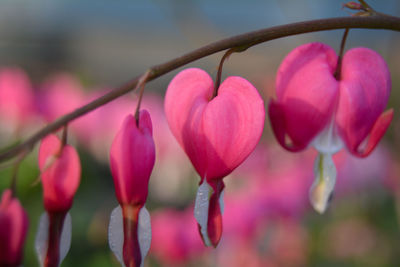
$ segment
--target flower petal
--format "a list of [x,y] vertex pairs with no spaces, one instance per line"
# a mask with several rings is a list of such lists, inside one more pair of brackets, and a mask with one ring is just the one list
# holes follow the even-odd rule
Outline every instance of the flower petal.
[[[278,70],[276,82],[277,101],[280,105],[280,111],[277,111],[276,105],[271,107],[276,110],[271,113],[279,113],[278,118],[271,118],[273,125],[277,125],[277,120],[284,120],[284,127],[280,130],[273,131],[285,131],[292,141],[294,149],[290,149],[290,146],[283,146],[292,151],[300,150],[310,143],[313,138],[329,123],[337,103],[339,91],[339,85],[333,75],[335,69],[337,58],[333,49],[326,45],[319,43],[310,43],[295,48],[282,62]],[[280,143],[284,144],[280,135]]]
[[324,213],[328,206],[330,200],[332,196],[336,181],[336,168],[330,154],[319,154],[315,161],[314,166],[314,170],[315,180],[310,189],[310,200],[312,205],[316,211],[320,213]]
[[[378,119],[384,110],[389,98],[391,87],[390,73],[386,64],[382,57],[375,52],[367,48],[355,48],[348,51],[343,57],[342,70],[342,79],[340,83],[340,99],[337,110],[336,121],[338,128],[338,132],[344,141],[348,149],[356,156],[365,156],[370,153],[376,144],[370,144],[368,150],[362,152],[356,151],[368,134],[372,133],[372,128],[375,127],[373,139],[370,142],[378,142],[388,125],[389,113],[382,118],[382,121],[377,124]],[[378,132],[374,125],[380,126]]]
[[391,109],[387,111],[381,114],[382,115],[378,118],[370,132],[366,145],[364,148],[360,148],[363,144],[362,142],[358,147],[350,148],[351,153],[360,157],[367,157],[374,149],[380,140],[383,136],[389,126],[391,121],[393,117],[393,109]]

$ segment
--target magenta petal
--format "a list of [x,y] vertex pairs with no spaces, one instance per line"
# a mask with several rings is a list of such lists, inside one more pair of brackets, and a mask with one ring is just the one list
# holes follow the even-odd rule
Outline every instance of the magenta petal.
[[202,160],[207,157],[203,142],[204,137],[199,134],[201,131],[201,122],[202,114],[205,108],[212,96],[213,88],[213,82],[210,76],[203,70],[195,68],[182,70],[170,83],[166,93],[164,107],[167,120],[170,128],[173,134],[190,159],[197,172],[203,178],[206,172],[206,161]]
[[144,205],[148,192],[148,184],[155,160],[155,147],[152,135],[152,128],[150,116],[146,109],[140,112],[138,127],[134,116],[128,115],[124,121],[120,130],[117,134],[112,144],[110,154],[110,160],[111,170],[115,186],[116,194],[118,200],[121,205],[125,204],[134,205]]
[[[368,149],[363,152],[356,151],[363,141],[375,126],[378,118],[384,110],[389,98],[391,86],[390,74],[387,65],[379,54],[367,48],[356,48],[348,51],[343,58],[342,73],[342,80],[340,86],[340,99],[337,112],[336,120],[339,134],[345,142],[348,149],[356,155],[362,156],[369,153]],[[379,138],[373,137],[371,141],[378,141],[383,134],[379,132]],[[371,150],[377,144],[371,145]]]
[[[283,119],[285,132],[289,136],[293,143],[295,148],[288,150],[299,150],[307,145],[320,131],[324,129],[332,117],[338,100],[339,86],[333,75],[335,69],[337,58],[333,49],[326,45],[319,43],[309,43],[296,48],[284,59],[278,70],[276,83],[277,101],[281,107],[279,112],[276,105],[272,105],[272,113],[279,113],[280,120]],[[277,121],[278,117],[273,117],[273,125],[278,125]],[[281,136],[281,144],[283,144]]]
[[238,77],[229,77],[221,84],[217,96],[211,100],[213,89],[213,81],[207,73],[199,69],[186,69],[178,74],[171,82],[167,90],[165,101],[165,112],[171,130],[185,151],[201,178],[207,177],[207,179],[222,178],[228,174],[238,166],[251,152],[260,139],[263,129],[265,113],[263,102],[256,89],[245,79]]
[[367,157],[374,149],[380,140],[383,136],[389,126],[391,121],[393,117],[393,109],[391,109],[387,111],[381,114],[382,115],[378,118],[373,127],[368,138],[365,148],[361,149],[359,148],[362,144],[356,147],[350,148],[350,152],[355,155],[361,157]]
[[206,139],[204,144],[207,152],[207,158],[202,160],[207,160],[207,179],[221,178],[227,175],[235,169],[253,151],[261,136],[264,127],[265,111],[263,101],[255,88],[246,80],[240,77],[228,77],[219,87],[218,95],[212,100],[208,104],[204,111],[202,119],[202,129]]
[[295,152],[300,151],[306,148],[309,142],[303,143],[293,143],[293,140],[286,140],[291,138],[287,134],[286,129],[284,113],[282,109],[280,104],[272,99],[269,103],[268,110],[271,126],[274,134],[281,146],[290,151]]

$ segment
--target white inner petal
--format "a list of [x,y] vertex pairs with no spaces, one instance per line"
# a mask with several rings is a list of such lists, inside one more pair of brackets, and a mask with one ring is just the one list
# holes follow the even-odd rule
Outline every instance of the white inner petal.
[[330,122],[324,130],[314,139],[312,143],[316,150],[324,154],[334,154],[340,150],[343,146],[343,144],[335,129],[334,128],[334,116],[333,116]]
[[122,266],[126,266],[125,265],[123,261],[123,246],[124,238],[122,210],[120,206],[119,205],[111,212],[110,219],[110,220],[108,232],[108,239],[110,248]]
[[150,215],[147,209],[146,209],[144,205],[139,212],[138,225],[138,238],[141,254],[142,261],[140,266],[143,267],[144,260],[150,248],[152,235],[151,228]]
[[316,211],[320,213],[324,213],[327,208],[336,183],[336,169],[331,154],[322,154],[320,153],[316,159],[314,165],[314,171],[315,179],[310,189],[310,200],[312,205]]
[[207,182],[205,178],[204,181],[199,187],[196,196],[194,211],[194,216],[200,226],[200,231],[203,239],[206,246],[211,246],[211,242],[208,236],[207,226],[208,220],[209,201],[210,197],[210,193],[212,189]]
[[[38,228],[35,239],[35,247],[39,262],[40,266],[44,266],[44,261],[47,253],[48,243],[49,219],[47,212],[44,212],[41,216],[39,222]],[[69,213],[65,216],[60,242],[60,259],[59,264],[61,264],[63,260],[66,256],[70,248],[71,242],[71,236],[72,230],[71,217]]]
[[221,216],[224,212],[224,190],[222,190],[219,198],[219,202],[221,214]]

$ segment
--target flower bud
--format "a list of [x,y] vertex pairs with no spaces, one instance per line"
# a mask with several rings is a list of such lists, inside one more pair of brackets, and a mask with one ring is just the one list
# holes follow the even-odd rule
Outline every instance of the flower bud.
[[27,215],[25,211],[18,200],[12,196],[12,192],[9,189],[3,192],[0,204],[0,266],[18,266],[22,263],[24,241],[25,241],[29,223]]

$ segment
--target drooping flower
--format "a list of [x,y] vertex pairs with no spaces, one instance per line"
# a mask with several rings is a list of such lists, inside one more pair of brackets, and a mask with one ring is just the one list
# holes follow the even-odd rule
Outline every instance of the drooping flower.
[[10,133],[15,134],[16,131],[21,130],[20,128],[25,127],[31,122],[37,113],[34,104],[34,93],[29,78],[24,71],[18,68],[2,68],[0,71],[0,121],[4,123]]
[[155,160],[155,147],[152,135],[152,125],[150,115],[146,110],[141,110],[138,122],[132,114],[126,117],[120,130],[117,134],[112,144],[110,154],[110,163],[117,199],[120,205],[112,212],[109,229],[109,242],[111,249],[116,255],[119,261],[127,266],[141,266],[150,246],[151,234],[150,218],[148,212],[144,206],[148,195],[148,184]]
[[276,82],[276,90],[277,100],[271,100],[269,104],[269,114],[273,131],[279,143],[286,149],[290,151],[300,151],[311,145],[315,147],[319,154],[315,162],[314,170],[316,179],[310,191],[310,198],[313,206],[319,212],[324,213],[333,190],[336,178],[336,170],[331,156],[344,147],[352,154],[359,157],[366,157],[371,153],[385,132],[393,116],[393,110],[384,111],[390,94],[391,86],[390,74],[387,65],[380,55],[367,48],[355,48],[350,50],[344,55],[338,80],[334,75],[338,59],[333,49],[322,43],[309,43],[296,48],[284,59],[278,71]]
[[8,189],[3,192],[0,204],[0,266],[20,266],[23,255],[23,248],[27,233],[29,223],[28,220],[28,216],[18,200],[12,196],[12,192]]
[[165,111],[168,123],[172,132],[190,159],[201,179],[195,207],[195,216],[199,224],[199,229],[205,244],[217,246],[222,234],[222,194],[224,187],[222,179],[234,170],[253,151],[261,136],[264,124],[265,111],[263,101],[255,88],[247,81],[240,77],[228,77],[220,86],[216,97],[212,98],[214,86],[211,77],[201,69],[191,68],[180,72],[169,84],[165,99]]
[[41,173],[41,179],[43,187],[43,197],[46,213],[41,216],[35,244],[41,266],[59,266],[69,249],[71,238],[71,220],[68,212],[72,205],[73,199],[80,182],[81,170],[79,157],[76,151],[72,146],[64,144],[54,135],[49,135],[42,140],[39,150],[39,166]]

